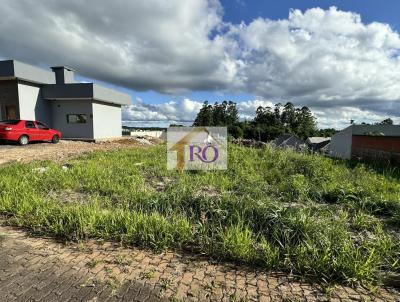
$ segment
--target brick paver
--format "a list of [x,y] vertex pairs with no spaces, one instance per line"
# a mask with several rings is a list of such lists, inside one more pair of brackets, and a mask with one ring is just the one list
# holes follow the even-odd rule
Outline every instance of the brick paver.
[[293,280],[284,274],[250,270],[245,267],[226,264],[211,263],[203,258],[167,252],[161,254],[135,249],[124,248],[112,243],[99,244],[94,241],[89,241],[84,243],[63,245],[50,238],[34,237],[18,229],[0,226],[0,301],[158,301],[162,300],[179,301],[354,301],[400,301],[400,294],[393,289],[382,288],[374,294],[364,288],[337,287],[328,296],[320,287]]

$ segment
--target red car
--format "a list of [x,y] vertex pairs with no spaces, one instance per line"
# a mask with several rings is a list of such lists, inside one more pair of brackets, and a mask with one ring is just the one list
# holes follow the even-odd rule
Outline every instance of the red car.
[[55,144],[58,143],[62,136],[60,132],[56,130],[50,128],[46,125],[38,121],[16,120],[5,120],[0,122],[0,140],[9,141],[13,141],[17,142],[21,145],[26,145],[30,142],[35,141],[50,141]]

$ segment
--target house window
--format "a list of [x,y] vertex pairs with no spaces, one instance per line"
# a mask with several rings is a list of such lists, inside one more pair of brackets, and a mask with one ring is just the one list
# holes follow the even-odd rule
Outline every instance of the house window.
[[83,124],[87,123],[87,118],[86,114],[68,114],[67,117],[67,123],[72,124]]

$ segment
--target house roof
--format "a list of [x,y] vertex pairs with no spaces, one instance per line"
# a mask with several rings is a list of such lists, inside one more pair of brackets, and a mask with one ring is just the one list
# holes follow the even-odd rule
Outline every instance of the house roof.
[[42,89],[42,94],[43,98],[50,100],[70,100],[89,99],[109,103],[120,105],[127,105],[131,104],[131,99],[130,95],[114,90],[107,88],[91,83],[73,83],[69,84],[61,84],[45,85]]
[[281,145],[282,143],[294,135],[290,134],[285,134],[283,135],[282,135],[277,138],[272,142],[277,146]]
[[326,141],[330,141],[332,139],[329,137],[308,137],[306,141],[308,142],[306,143],[313,144],[318,144]]
[[[55,72],[50,71],[14,60],[7,60],[5,61],[0,61],[0,80],[18,79],[42,85],[42,94],[43,98],[51,100],[66,100],[89,99],[119,105],[127,105],[131,104],[131,95],[91,83],[76,83],[56,84]],[[73,71],[71,68],[61,66],[57,66],[52,69],[63,68]]]
[[5,61],[0,61],[0,80],[18,79],[34,83],[41,84],[55,84],[55,77],[53,72],[34,66],[14,60],[7,60]]
[[400,125],[352,125],[352,134],[355,135],[361,135],[380,136],[392,136],[399,137],[400,135]]
[[305,143],[305,142],[299,138],[295,136],[293,136],[291,137],[282,143],[282,146],[290,146],[295,147],[306,144]]
[[330,148],[330,146],[331,142],[329,141],[327,142],[322,144],[322,146],[318,149],[323,150],[329,150]]
[[320,150],[325,148],[326,150],[325,146],[326,147],[328,144],[329,146],[331,141],[329,140],[324,140],[326,141],[322,141],[321,143],[314,144],[313,147],[314,145],[313,149],[316,150]]
[[284,134],[273,141],[273,145],[274,144],[278,147],[292,147],[296,148],[300,146],[305,144],[305,142],[301,139],[296,136],[297,135],[288,134]]

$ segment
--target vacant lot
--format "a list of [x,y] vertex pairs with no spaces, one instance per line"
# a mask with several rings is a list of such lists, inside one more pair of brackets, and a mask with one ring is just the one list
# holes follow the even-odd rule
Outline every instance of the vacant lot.
[[400,224],[400,184],[396,171],[376,172],[362,165],[351,166],[315,155],[305,155],[287,151],[278,151],[268,147],[259,150],[234,146],[229,147],[229,170],[213,172],[172,172],[166,170],[165,144],[145,149],[132,149],[91,153],[80,159],[70,160],[68,170],[55,162],[38,162],[8,165],[0,169],[0,213],[6,217],[9,223],[48,232],[69,240],[92,238],[112,239],[126,244],[158,250],[171,249],[199,253],[223,260],[235,261],[246,265],[289,272],[307,279],[316,280],[320,283],[351,283],[378,284],[382,281],[388,284],[394,283],[400,270],[399,228]]
[[[44,160],[48,159],[62,161],[70,157],[98,150],[110,150],[136,146],[149,146],[148,142],[144,139],[126,138],[121,139],[96,143],[77,141],[67,141],[63,140],[58,143],[60,144],[42,143],[33,143],[26,146],[20,146],[15,144],[0,142],[0,165],[5,163],[14,162],[28,162],[34,160]],[[157,141],[150,141],[152,145],[158,143]]]

